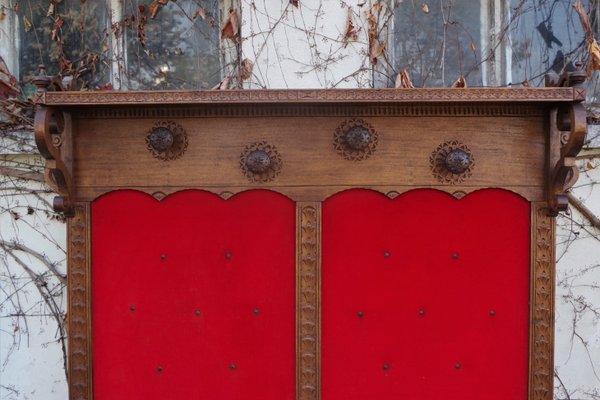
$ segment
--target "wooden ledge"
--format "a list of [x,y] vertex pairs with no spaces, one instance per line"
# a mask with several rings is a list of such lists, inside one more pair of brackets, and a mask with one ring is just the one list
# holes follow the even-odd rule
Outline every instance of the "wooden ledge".
[[399,89],[332,89],[288,90],[222,90],[188,91],[51,91],[39,94],[39,102],[44,105],[53,106],[129,105],[177,104],[254,103],[349,103],[396,102],[400,103],[425,102],[443,103],[452,102],[475,103],[484,102],[536,102],[541,103],[581,101],[580,96],[573,87],[552,87],[548,88],[478,88],[456,89],[439,88]]

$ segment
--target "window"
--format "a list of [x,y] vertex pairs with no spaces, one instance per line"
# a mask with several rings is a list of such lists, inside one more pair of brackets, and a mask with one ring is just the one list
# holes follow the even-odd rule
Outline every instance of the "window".
[[470,85],[479,86],[483,85],[480,64],[480,45],[481,7],[478,1],[468,0],[443,1],[429,3],[413,0],[396,1],[394,13],[394,25],[393,36],[397,70],[407,70],[415,86],[443,87],[451,84],[460,76],[465,77]]
[[[406,69],[416,87],[449,87],[460,75],[466,79],[468,86],[491,86],[520,85],[543,86],[545,74],[574,70],[576,61],[586,57],[585,35],[578,15],[572,6],[573,0],[424,0],[395,0],[393,37],[394,59],[394,68],[398,71]],[[597,30],[598,3],[586,0],[582,3],[590,13],[592,29]],[[596,87],[591,87],[593,93]]]
[[[211,88],[221,80],[221,65],[219,55],[219,43],[218,0],[202,1],[184,1],[170,2],[160,10],[156,18],[151,18],[147,12],[140,12],[149,2],[138,0],[126,0],[124,10],[125,19],[126,72],[125,76],[126,86],[131,89],[190,89]],[[145,18],[142,26],[140,18]]]
[[37,73],[39,64],[46,65],[48,75],[54,75],[60,72],[77,76],[84,85],[89,88],[148,89],[192,89],[209,88],[220,82],[223,69],[219,35],[219,15],[221,6],[219,0],[186,0],[170,1],[163,5],[143,0],[98,0],[94,1],[66,0],[56,2],[33,0],[21,0],[7,5],[16,13],[18,23],[15,30],[18,44],[18,75],[27,96],[36,89],[30,82]]
[[108,57],[109,37],[107,28],[109,11],[107,5],[101,1],[89,1],[83,3],[79,0],[65,0],[57,4],[47,1],[28,0],[18,3],[17,12],[20,36],[19,77],[27,94],[31,94],[36,88],[29,82],[38,72],[38,65],[45,64],[48,74],[55,75],[62,71],[79,77],[88,86],[95,87],[109,81],[109,64],[105,61]]

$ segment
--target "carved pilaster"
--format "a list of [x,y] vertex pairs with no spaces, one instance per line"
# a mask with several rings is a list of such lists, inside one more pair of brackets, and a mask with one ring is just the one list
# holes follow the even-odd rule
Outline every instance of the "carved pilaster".
[[93,399],[92,384],[92,351],[91,330],[90,253],[90,204],[78,204],[73,207],[73,217],[68,220],[68,324],[69,346],[69,385],[70,389],[69,396],[70,400],[89,400]]
[[547,205],[539,203],[532,203],[531,216],[531,266],[530,313],[529,396],[529,400],[552,400],[553,394],[553,381],[554,305],[555,261],[555,221],[549,214]]
[[321,232],[321,203],[298,203],[297,208],[297,320],[297,361],[296,365],[297,375],[297,400],[320,400],[320,302]]

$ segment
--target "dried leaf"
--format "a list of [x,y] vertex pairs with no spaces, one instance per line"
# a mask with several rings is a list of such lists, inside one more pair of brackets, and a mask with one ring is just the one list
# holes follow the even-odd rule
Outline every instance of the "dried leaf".
[[17,13],[18,13],[20,9],[20,6],[18,2],[16,2],[13,7],[13,8],[16,14]]
[[206,17],[206,12],[204,8],[200,7],[197,10],[192,13],[192,18],[194,18],[194,19],[198,16],[199,16],[204,20]]
[[105,43],[102,48],[102,52],[104,53],[108,51],[109,50],[109,46]]
[[590,55],[590,64],[589,68],[593,70],[600,70],[600,48],[595,38],[590,40],[588,40],[588,51]]
[[523,80],[521,84],[526,87],[529,87],[530,85],[528,80]]
[[474,53],[476,53],[477,49],[473,41],[471,41],[470,46],[471,51]]
[[239,70],[239,80],[243,81],[248,79],[252,76],[252,72],[254,63],[250,60],[249,59],[245,59],[241,62]]
[[54,15],[55,9],[55,3],[51,2],[49,5],[49,7],[47,13],[47,17]]
[[158,12],[160,7],[158,3],[156,2],[154,2],[150,4],[149,9],[150,17],[154,19]]
[[382,55],[385,48],[385,43],[379,43],[378,39],[375,39],[371,42],[372,46],[370,51],[370,55],[371,63],[373,65],[377,64],[377,58]]
[[225,90],[230,89],[231,85],[231,80],[232,82],[231,76],[228,75],[218,84],[211,89],[214,90]]
[[24,28],[25,32],[29,32],[31,30],[32,26],[31,22],[29,20],[25,15],[23,18],[24,26]]
[[180,47],[176,47],[174,50],[175,54],[177,55],[181,55],[183,53],[181,48]]
[[299,7],[299,0],[289,0],[289,3],[296,7]]
[[596,168],[595,167],[593,163],[588,161],[586,165],[586,168],[589,170]]
[[59,17],[55,20],[53,29],[51,31],[51,40],[54,41],[59,39],[59,37],[58,32],[61,27],[63,24],[64,20],[61,20],[63,19]]
[[467,86],[465,78],[462,76],[460,76],[453,84],[451,87],[454,88],[466,88]]
[[11,75],[7,68],[6,67],[4,62],[2,58],[2,61],[0,63],[0,73],[2,73],[8,76],[10,76]]
[[137,26],[137,33],[139,42],[143,49],[146,49],[145,28],[146,16],[142,15],[141,14],[139,22]]
[[239,25],[237,13],[235,9],[230,9],[226,19],[222,28],[221,29],[221,39],[226,38],[231,39],[235,41],[238,37],[239,33]]
[[348,6],[348,10],[346,26],[344,36],[344,41],[347,46],[349,40],[356,41],[358,38],[358,33],[354,24],[352,14],[352,9]]
[[1,6],[0,15],[0,22],[4,20],[6,16],[5,7],[3,6]]
[[113,86],[112,83],[109,82],[102,86],[97,89],[97,90],[104,91],[108,91],[113,90]]
[[396,78],[395,84],[395,88],[414,88],[414,86],[406,70],[401,70],[403,71],[400,71]]
[[427,3],[423,3],[421,8],[422,8],[423,13],[428,14],[429,14],[430,10],[429,11],[429,7]]
[[144,5],[139,5],[138,7],[139,11],[141,14],[145,13],[146,9],[146,6]]
[[164,5],[168,5],[167,4],[169,0],[157,0],[158,4]]

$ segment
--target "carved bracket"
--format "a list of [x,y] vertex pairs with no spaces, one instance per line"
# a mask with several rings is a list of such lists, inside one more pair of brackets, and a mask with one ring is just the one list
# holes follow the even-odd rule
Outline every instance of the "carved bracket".
[[56,192],[60,195],[54,198],[54,207],[55,211],[64,213],[68,217],[73,216],[73,206],[72,202],[74,190],[74,184],[72,174],[72,147],[70,114],[60,112],[53,108],[44,108],[37,109],[34,123],[35,141],[40,152],[46,160],[44,173],[46,183]]
[[586,76],[579,63],[576,71],[563,74],[560,78],[546,76],[546,86],[574,87],[574,98],[578,101],[564,106],[557,106],[550,110],[550,121],[549,142],[547,160],[548,169],[547,192],[550,216],[556,216],[559,212],[567,210],[568,204],[567,190],[571,188],[578,179],[579,171],[576,165],[576,156],[584,145],[587,128],[587,114],[582,102],[585,98],[585,89],[583,85]]
[[[63,112],[51,107],[39,107],[36,111],[34,125],[35,142],[41,154],[46,160],[44,174],[46,183],[61,196],[54,197],[53,207],[55,211],[63,213],[67,217],[72,217],[74,213],[73,202],[74,186],[72,170],[72,139],[70,114]],[[62,80],[58,77],[50,77],[46,75],[45,67],[40,64],[38,76],[33,81],[37,88],[35,99],[36,103],[46,91],[56,91],[73,90],[72,80],[68,77]]]

